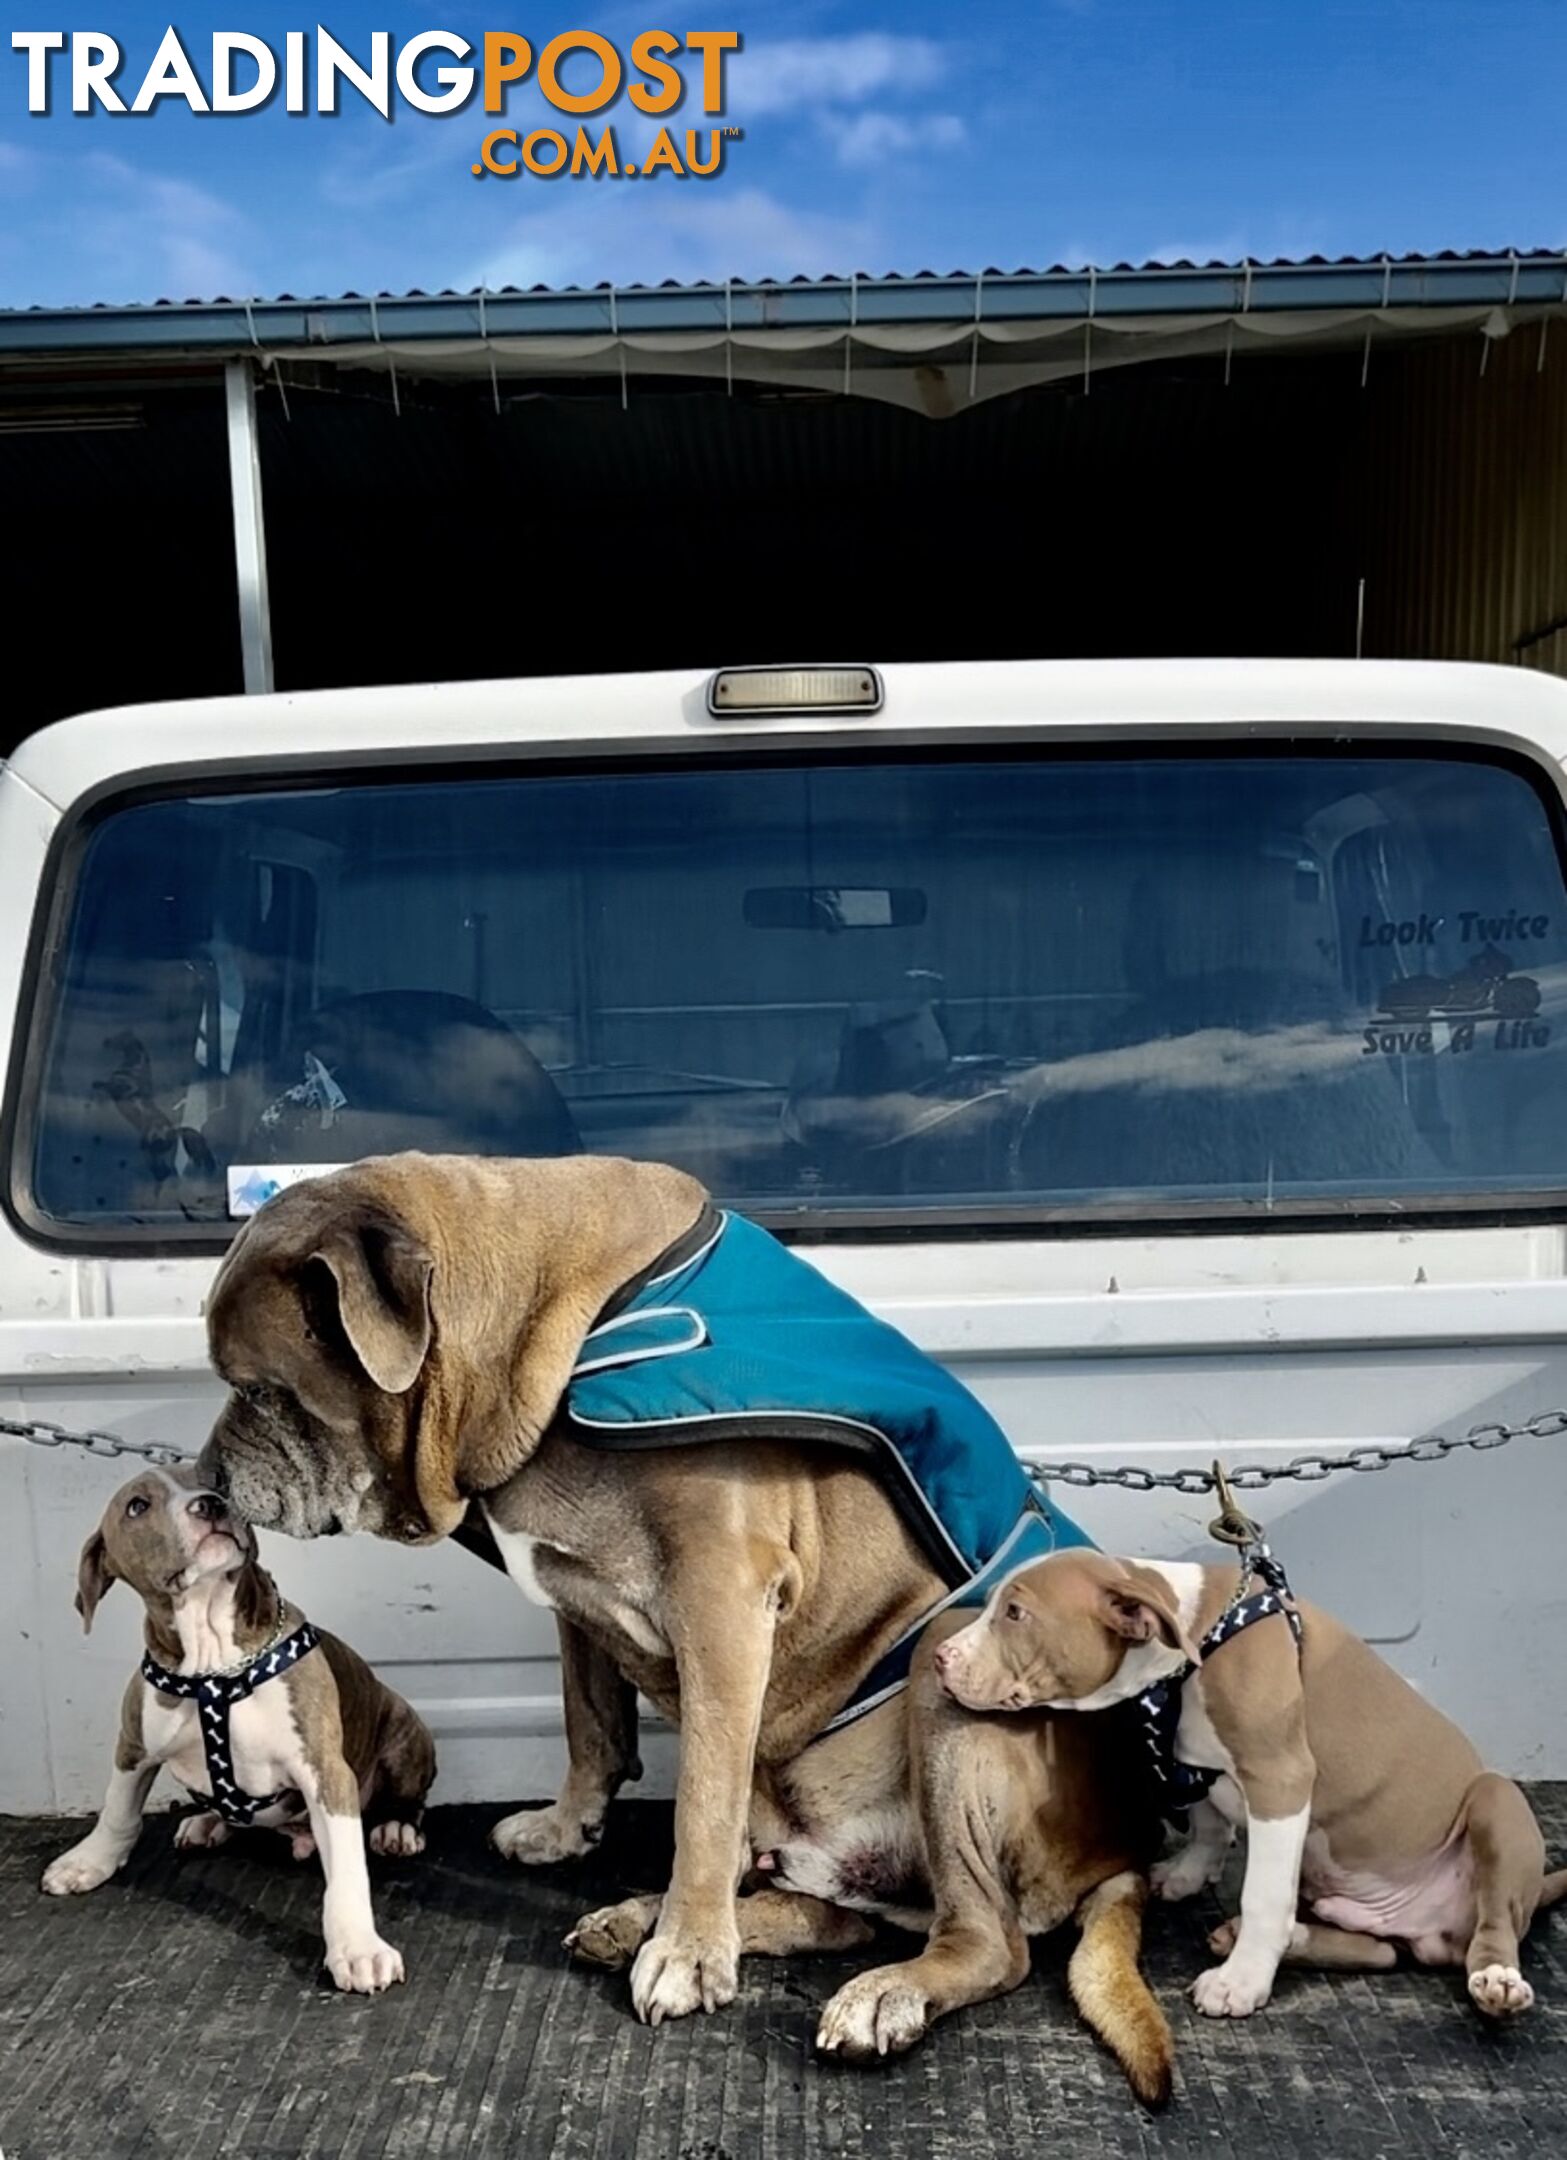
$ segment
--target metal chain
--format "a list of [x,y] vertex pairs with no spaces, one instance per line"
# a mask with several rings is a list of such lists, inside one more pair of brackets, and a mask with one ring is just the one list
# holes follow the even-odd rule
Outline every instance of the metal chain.
[[[1283,1464],[1246,1464],[1227,1471],[1228,1485],[1237,1490],[1260,1490],[1284,1480],[1319,1482],[1341,1471],[1364,1473],[1382,1471],[1396,1464],[1438,1462],[1461,1450],[1489,1451],[1522,1437],[1544,1437],[1567,1432],[1567,1411],[1549,1411],[1514,1426],[1496,1423],[1477,1426],[1462,1438],[1430,1436],[1399,1444],[1367,1443],[1337,1454],[1317,1453],[1298,1456]],[[1078,1488],[1108,1486],[1139,1492],[1166,1490],[1196,1497],[1219,1489],[1213,1471],[1191,1468],[1161,1473],[1139,1466],[1102,1467],[1080,1462],[1029,1464],[1028,1475],[1040,1487],[1055,1482]]]
[[[1461,1450],[1489,1451],[1522,1437],[1547,1437],[1567,1432],[1567,1411],[1549,1411],[1514,1426],[1496,1423],[1477,1426],[1461,1439],[1430,1436],[1399,1444],[1367,1443],[1337,1454],[1305,1454],[1280,1465],[1244,1464],[1226,1473],[1234,1490],[1260,1490],[1284,1480],[1319,1482],[1341,1471],[1364,1473],[1382,1471],[1396,1464],[1438,1462]],[[1106,1486],[1138,1492],[1168,1490],[1195,1497],[1218,1489],[1213,1471],[1191,1468],[1162,1473],[1137,1465],[1101,1466],[1080,1462],[1027,1464],[1029,1478],[1042,1487],[1056,1481],[1075,1488]],[[0,1416],[0,1436],[13,1437],[44,1447],[75,1446],[104,1459],[130,1455],[164,1466],[195,1459],[187,1453],[163,1444],[136,1442],[101,1429],[72,1430],[47,1420],[17,1421]]]
[[0,1436],[13,1437],[47,1448],[73,1446],[106,1460],[132,1455],[158,1465],[168,1466],[195,1459],[186,1452],[163,1444],[136,1442],[102,1429],[88,1428],[76,1431],[46,1420],[15,1421],[0,1415]]

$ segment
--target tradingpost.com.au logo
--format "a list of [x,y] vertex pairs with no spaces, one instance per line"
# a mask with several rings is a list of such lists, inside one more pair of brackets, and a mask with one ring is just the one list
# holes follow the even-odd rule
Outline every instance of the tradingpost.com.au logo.
[[[396,39],[391,31],[370,32],[365,49],[352,51],[319,25],[266,38],[246,31],[219,31],[183,39],[171,24],[155,47],[138,56],[100,30],[18,29],[11,47],[25,67],[27,111],[136,118],[171,102],[201,116],[235,118],[280,105],[289,115],[334,117],[356,98],[390,121],[399,105],[416,114],[443,117],[459,113],[478,99],[488,124],[470,164],[474,177],[600,178],[715,177],[742,130],[719,124],[726,108],[727,60],[742,46],[739,32],[647,30],[619,43],[593,30],[568,30],[537,47],[519,31],[499,29],[468,37],[437,28]],[[512,93],[526,94],[540,124],[507,124]],[[616,110],[635,117],[635,144],[616,136]],[[688,124],[697,105],[705,125]]]

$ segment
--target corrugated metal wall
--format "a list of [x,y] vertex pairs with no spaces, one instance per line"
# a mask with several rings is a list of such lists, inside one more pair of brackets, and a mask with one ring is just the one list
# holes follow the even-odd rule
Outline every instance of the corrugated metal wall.
[[1372,348],[1365,496],[1366,652],[1372,655],[1524,664],[1567,675],[1567,322],[1557,320],[1545,332],[1530,324],[1497,341],[1471,337],[1379,354]]
[[1344,655],[1354,648],[1362,397],[1355,356],[1337,355],[1332,368],[1286,355],[1236,368],[1227,389],[1221,357],[1186,368],[1108,371],[1085,396],[1077,381],[1012,394],[938,422],[871,400],[634,386],[626,408],[605,391],[516,398],[495,414],[486,388],[420,385],[397,414],[377,385],[265,396],[260,419],[279,686],[694,665],[780,651],[863,651],[883,661],[1199,653]]
[[[1012,394],[940,422],[861,398],[639,384],[623,410],[616,389],[564,381],[494,409],[488,386],[411,385],[396,410],[383,384],[349,373],[261,398],[262,454],[279,687],[689,665],[788,649],[861,651],[889,660],[1120,655],[1348,655],[1355,650],[1357,593],[1364,577],[1367,654],[1517,662],[1567,674],[1567,318],[1492,340],[1374,332],[1367,379],[1353,338],[1329,350],[1161,362]],[[0,492],[26,509],[0,533],[0,581],[48,665],[14,671],[0,719],[0,754],[40,723],[80,708],[240,686],[221,395],[216,383],[128,384],[118,379],[41,393],[0,415]]]

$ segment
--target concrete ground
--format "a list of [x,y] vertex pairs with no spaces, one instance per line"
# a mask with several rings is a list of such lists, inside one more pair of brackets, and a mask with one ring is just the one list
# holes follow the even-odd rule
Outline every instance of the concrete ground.
[[[1146,1967],[1175,2027],[1180,2069],[1175,2101],[1162,2117],[1145,2114],[1070,2007],[1065,1987],[1066,1938],[1039,1945],[1032,1977],[1016,1994],[949,2019],[913,2055],[870,2071],[818,2060],[811,2045],[819,2006],[845,1976],[908,1945],[889,1933],[885,1951],[745,1965],[740,2000],[725,2012],[647,2031],[633,2020],[625,1978],[570,1967],[559,1942],[582,1911],[662,1879],[670,1835],[667,1808],[636,1802],[617,1808],[604,1848],[591,1860],[524,1877],[484,1843],[497,1808],[435,1810],[423,1860],[372,1863],[380,1925],[408,1958],[409,1984],[378,2000],[338,1996],[319,1970],[319,1874],[262,1833],[215,1852],[174,1853],[169,1819],[153,1817],[131,1862],[111,1886],[77,1901],[42,1898],[36,1878],[74,1833],[56,1821],[0,1820],[0,2152],[6,2160],[414,2160],[525,2155],[531,2160],[958,2160],[958,2155],[1203,2156],[1203,2160],[1372,2160],[1413,2153],[1488,2160],[1567,2152],[1567,1913],[1542,1919],[1525,1955],[1537,2007],[1513,2026],[1489,2026],[1468,2008],[1460,1976],[1412,1970],[1365,1977],[1286,1972],[1270,2009],[1242,2026],[1202,2021],[1183,1999],[1219,1903],[1153,1911],[1147,1928]],[[1554,1856],[1567,1847],[1567,1784],[1533,1790]]]

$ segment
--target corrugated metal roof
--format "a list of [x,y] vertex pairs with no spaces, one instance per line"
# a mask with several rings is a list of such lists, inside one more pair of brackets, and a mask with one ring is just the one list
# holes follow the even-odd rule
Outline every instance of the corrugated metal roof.
[[390,293],[260,299],[160,300],[144,304],[0,310],[0,355],[46,356],[145,350],[212,352],[256,348],[323,352],[335,345],[420,340],[770,329],[851,329],[895,324],[1004,322],[1325,311],[1412,310],[1439,307],[1541,307],[1567,303],[1567,255],[1556,249],[1195,264],[1188,262],[859,276],[798,277],[701,283]]

